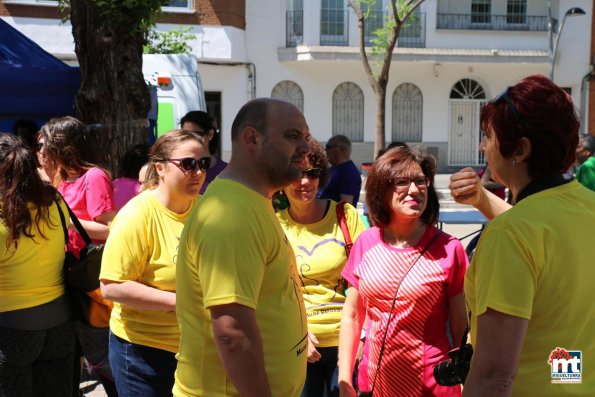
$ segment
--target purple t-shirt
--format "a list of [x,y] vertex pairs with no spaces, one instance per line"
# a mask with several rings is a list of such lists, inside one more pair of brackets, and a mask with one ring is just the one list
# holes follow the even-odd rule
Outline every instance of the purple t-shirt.
[[220,173],[225,169],[228,163],[227,163],[220,159],[217,159],[217,163],[211,168],[207,171],[206,175],[205,180],[200,190],[200,195],[204,194],[205,191],[208,186],[216,177]]
[[362,181],[360,173],[353,161],[349,160],[349,161],[333,166],[329,170],[330,177],[328,183],[321,191],[319,197],[323,199],[331,199],[338,202],[341,202],[341,195],[353,195],[353,202],[351,204],[357,207],[357,203],[359,199]]
[[[433,396],[461,396],[460,386],[446,387],[437,385],[433,377],[433,368],[438,362],[447,359],[447,353],[451,347],[447,338],[448,299],[463,292],[464,273],[469,262],[460,241],[445,233],[439,236],[411,269],[407,272],[420,253],[439,230],[432,226],[428,226],[424,235],[416,247],[401,249],[390,246],[383,241],[381,229],[374,227],[360,234],[354,245],[342,274],[352,287],[357,289],[364,302],[369,327],[366,340],[369,350],[368,374],[370,387],[374,381],[382,340],[387,329],[386,346],[383,354],[380,375],[376,381],[374,393],[385,396],[400,395]],[[389,313],[395,292],[404,275],[406,275],[400,286],[393,314],[388,325]]]

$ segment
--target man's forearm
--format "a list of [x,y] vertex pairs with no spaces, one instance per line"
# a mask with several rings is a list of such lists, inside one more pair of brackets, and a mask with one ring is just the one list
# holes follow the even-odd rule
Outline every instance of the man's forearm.
[[265,370],[263,347],[259,329],[256,323],[254,310],[240,305],[233,304],[217,307],[211,309],[216,344],[225,370],[237,390],[242,397],[272,397]]

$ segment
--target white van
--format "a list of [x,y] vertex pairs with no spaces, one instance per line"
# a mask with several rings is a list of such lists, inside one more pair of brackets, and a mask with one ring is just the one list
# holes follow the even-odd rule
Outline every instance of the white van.
[[[186,54],[144,54],[142,70],[145,79],[151,87],[152,99],[151,110],[149,114],[149,119],[152,125],[156,122],[156,133],[157,137],[170,130],[180,127],[180,119],[188,112],[194,110],[206,111],[206,106],[203,88],[198,68],[197,60],[194,55]],[[155,93],[157,100],[155,104]]]

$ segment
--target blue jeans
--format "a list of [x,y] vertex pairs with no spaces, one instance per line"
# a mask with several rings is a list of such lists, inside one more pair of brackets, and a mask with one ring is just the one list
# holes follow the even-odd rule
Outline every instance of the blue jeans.
[[131,343],[116,336],[110,332],[109,341],[109,360],[119,397],[160,397],[164,396],[171,397],[174,383],[174,374],[177,363],[175,353],[155,348]]
[[304,388],[300,397],[339,397],[337,359],[338,361],[338,347],[318,347],[317,349],[321,356],[320,360],[315,363],[308,363],[306,380]]

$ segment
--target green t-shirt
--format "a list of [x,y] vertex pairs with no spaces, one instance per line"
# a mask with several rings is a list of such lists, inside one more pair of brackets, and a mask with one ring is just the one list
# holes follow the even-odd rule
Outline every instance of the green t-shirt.
[[583,185],[593,191],[595,191],[595,156],[592,156],[582,164],[578,169],[576,173],[576,179]]

